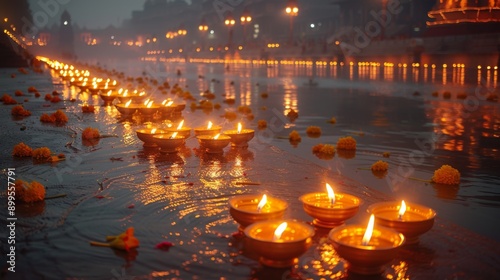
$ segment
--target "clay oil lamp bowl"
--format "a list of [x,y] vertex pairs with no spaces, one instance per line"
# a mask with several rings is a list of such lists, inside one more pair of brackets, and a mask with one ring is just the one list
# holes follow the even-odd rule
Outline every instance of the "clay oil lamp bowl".
[[322,192],[308,193],[303,195],[299,198],[303,204],[303,208],[306,213],[314,218],[313,223],[316,226],[326,228],[333,228],[342,225],[346,220],[351,218],[358,212],[361,201],[358,197],[344,193],[334,192],[329,184],[326,184],[327,192]]
[[406,244],[414,244],[419,242],[419,236],[430,230],[433,226],[436,213],[434,210],[425,206],[413,203],[407,203],[403,200],[401,203],[395,201],[391,202],[382,202],[373,204],[368,207],[368,212],[374,215],[376,223],[379,225],[387,227],[402,233],[406,238]]
[[126,116],[133,115],[141,105],[139,104],[132,104],[132,100],[130,100],[125,103],[123,103],[115,104],[115,107],[120,113],[121,114]]
[[288,203],[286,201],[266,195],[260,195],[252,194],[250,195],[239,195],[229,199],[230,214],[235,221],[239,224],[238,231],[243,232],[246,227],[256,222],[273,219],[282,219],[288,207]]
[[159,134],[153,136],[156,145],[160,147],[160,152],[169,154],[172,153],[177,153],[179,148],[185,144],[185,142],[186,138],[181,136],[176,132],[173,133]]
[[106,103],[108,104],[113,102],[117,96],[118,95],[111,90],[109,90],[105,93],[102,93],[99,95],[102,100]]
[[198,127],[194,129],[195,135],[196,136],[206,135],[210,136],[214,136],[220,133],[220,132],[222,128],[219,126],[214,126],[211,121],[209,121],[206,127]]
[[298,258],[308,250],[312,244],[312,238],[315,233],[314,229],[309,225],[295,220],[280,220],[268,220],[262,221],[249,225],[244,231],[246,237],[245,246],[254,251],[260,256],[259,262],[265,266],[280,268],[290,267],[298,264]]
[[172,100],[164,100],[158,110],[159,110],[162,115],[167,116],[171,115],[175,110],[177,105],[176,106]]
[[139,103],[137,104],[143,103],[146,98],[145,92],[137,93],[137,91],[134,91],[134,93],[130,94],[127,89],[123,92],[123,94],[117,96],[117,97],[121,103],[128,102],[126,101],[132,100],[132,103]]
[[144,103],[145,104],[140,105],[137,110],[140,114],[146,116],[150,116],[157,112],[160,107],[159,105],[153,104],[154,103],[153,100],[151,100],[147,99]]
[[184,120],[182,120],[177,127],[173,127],[165,129],[168,132],[172,132],[170,133],[177,132],[179,136],[186,138],[189,138],[191,134],[191,128],[186,126],[184,126]]
[[248,147],[248,143],[254,136],[254,130],[250,129],[242,129],[242,127],[241,123],[238,123],[238,129],[236,130],[232,130],[226,131],[223,133],[231,138],[231,142],[233,147],[244,148]]
[[203,135],[197,136],[198,141],[202,150],[208,153],[223,153],[223,149],[229,145],[231,139],[228,135],[218,134],[214,136],[208,135]]
[[153,129],[140,129],[136,130],[137,137],[143,142],[143,146],[146,147],[157,147],[154,137],[156,135],[163,134],[166,132],[165,131],[155,128],[151,128]]

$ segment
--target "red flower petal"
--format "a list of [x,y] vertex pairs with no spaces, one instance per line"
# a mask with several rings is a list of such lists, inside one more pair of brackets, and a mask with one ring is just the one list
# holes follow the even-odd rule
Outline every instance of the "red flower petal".
[[156,249],[167,250],[174,245],[170,242],[165,241],[163,242],[158,243],[155,247]]

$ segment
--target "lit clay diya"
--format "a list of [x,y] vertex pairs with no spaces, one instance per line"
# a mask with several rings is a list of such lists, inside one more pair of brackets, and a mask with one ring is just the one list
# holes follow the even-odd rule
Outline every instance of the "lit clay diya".
[[145,93],[137,94],[125,94],[125,93],[122,95],[118,95],[117,97],[121,104],[129,101],[130,100],[132,100],[132,103],[141,103],[145,101],[146,99]]
[[110,90],[106,93],[101,93],[100,96],[102,100],[106,103],[112,103],[117,96],[118,95],[111,90]]
[[172,114],[175,110],[177,105],[176,106],[172,100],[164,100],[161,105],[159,109],[158,109],[160,113],[164,115],[168,115]]
[[191,135],[191,128],[189,127],[183,126],[184,122],[184,120],[182,120],[176,128],[166,128],[165,130],[172,133],[177,132],[179,136],[186,138],[189,138]]
[[123,103],[115,104],[115,108],[123,115],[131,115],[135,113],[140,106],[143,106],[140,104],[132,104],[132,102],[130,99],[127,103]]
[[355,273],[365,275],[371,275],[380,274],[385,271],[385,266],[395,258],[400,248],[405,243],[405,237],[400,233],[388,228],[382,227],[378,227],[374,228],[374,218],[372,214],[367,227],[360,225],[346,225],[332,229],[329,233],[328,237],[339,256],[345,259],[348,263],[348,270]]
[[147,99],[144,103],[144,104],[138,107],[137,110],[141,115],[149,116],[152,115],[157,112],[160,107],[159,105],[155,104],[153,104],[153,100],[151,100]]
[[327,193],[322,192],[304,194],[299,198],[303,203],[303,208],[306,213],[314,218],[313,223],[316,226],[326,228],[333,228],[342,225],[346,220],[351,218],[358,212],[361,201],[358,197],[343,193],[334,193],[330,186],[327,184]]
[[144,142],[143,146],[146,147],[155,147],[157,146],[154,138],[155,135],[163,134],[166,132],[165,131],[158,129],[155,128],[151,129],[142,129],[136,130],[137,137],[143,142]]
[[185,142],[186,138],[181,136],[174,132],[175,133],[162,134],[154,135],[153,137],[156,144],[156,145],[160,147],[160,152],[165,153],[176,153],[178,148],[179,148],[185,144]]
[[240,195],[229,199],[230,214],[239,225],[239,230],[242,231],[248,226],[256,222],[273,219],[281,219],[288,207],[288,203],[283,200],[265,195]]
[[230,136],[218,134],[214,136],[208,135],[203,135],[197,136],[198,141],[200,145],[201,149],[208,153],[223,153],[223,149],[227,146],[228,146],[231,140]]
[[194,129],[195,135],[198,136],[205,135],[214,136],[220,133],[220,132],[222,128],[219,126],[214,126],[211,121],[209,121],[207,126],[205,127],[198,127]]
[[405,203],[403,200],[401,203],[393,201],[395,202],[384,202],[376,203],[368,207],[368,212],[374,215],[377,224],[383,226],[394,229],[394,230],[402,233],[407,239],[406,244],[413,244],[418,242],[420,235],[430,230],[433,226],[436,213],[433,209],[420,205],[412,203]]
[[238,147],[243,148],[248,147],[248,143],[254,136],[254,130],[250,129],[242,129],[242,127],[241,123],[238,123],[238,128],[237,130],[233,130],[225,131],[224,134],[229,136],[231,138],[231,142],[233,147]]
[[256,252],[260,257],[260,261],[263,265],[271,267],[280,267],[278,268],[289,267],[298,264],[298,258],[308,250],[312,243],[312,238],[315,233],[313,228],[305,223],[293,220],[268,220],[255,223],[248,226],[244,232],[247,238],[245,241],[245,246]]

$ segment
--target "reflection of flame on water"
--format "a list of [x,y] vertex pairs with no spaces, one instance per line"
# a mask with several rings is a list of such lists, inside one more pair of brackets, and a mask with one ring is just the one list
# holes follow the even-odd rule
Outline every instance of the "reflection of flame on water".
[[170,138],[173,139],[175,139],[178,133],[179,132],[174,132],[171,136]]
[[374,217],[373,213],[370,217],[369,222],[364,235],[362,239],[362,244],[363,246],[367,246],[369,243],[372,236],[374,225]]
[[152,134],[156,134],[155,133],[157,130],[157,128],[153,128],[150,133]]
[[177,128],[177,130],[178,130],[182,129],[184,122],[184,120],[182,120],[179,124]]
[[241,123],[238,123],[238,128],[237,132],[240,133],[241,133],[242,129],[242,127]]
[[220,134],[220,133],[216,135],[212,138],[214,139],[215,139],[215,140],[219,138]]
[[125,107],[129,107],[130,103],[131,105],[132,100],[129,100],[125,105]]
[[265,193],[262,197],[262,198],[258,204],[257,207],[258,212],[260,212],[263,207],[264,207],[267,202],[267,197]]
[[335,195],[333,190],[329,184],[327,182],[326,184],[326,188],[328,193],[328,197],[330,200],[330,202],[331,204],[335,204]]
[[402,202],[399,208],[399,214],[398,218],[401,219],[402,219],[402,218],[406,211],[406,204],[404,200],[402,200]]
[[287,226],[287,222],[283,222],[277,227],[274,233],[273,241],[276,241],[280,239],[282,235],[282,233],[286,230]]
[[213,125],[211,121],[209,121],[207,127],[207,129],[211,129]]

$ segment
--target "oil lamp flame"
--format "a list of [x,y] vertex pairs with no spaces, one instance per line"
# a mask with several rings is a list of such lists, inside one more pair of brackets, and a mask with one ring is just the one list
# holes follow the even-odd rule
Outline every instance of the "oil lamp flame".
[[212,138],[214,139],[215,139],[215,140],[219,138],[220,134],[220,133],[216,135]]
[[242,127],[241,123],[238,123],[238,129],[237,130],[238,134],[241,133]]
[[147,108],[151,108],[153,104],[153,100],[152,100],[148,102],[147,107]]
[[335,204],[335,195],[333,190],[329,184],[327,182],[326,184],[326,188],[328,193],[328,197],[330,200],[330,202],[332,205]]
[[107,92],[107,96],[111,96],[112,92],[112,90],[110,90]]
[[362,244],[363,246],[367,246],[369,243],[372,236],[374,224],[374,217],[373,213],[370,217],[369,222],[364,235],[362,239]]
[[131,105],[132,100],[128,100],[130,101],[126,102],[125,107],[129,107],[130,103]]
[[176,138],[176,137],[178,133],[179,132],[174,132],[170,137],[170,139],[172,139]]
[[144,96],[146,94],[143,90],[139,95],[140,96]]
[[283,222],[277,227],[274,233],[273,241],[276,241],[280,239],[283,232],[286,230],[287,226],[287,222]]
[[118,94],[120,94],[121,95],[123,91],[123,88],[121,88],[118,90]]
[[401,220],[406,211],[406,204],[403,199],[399,210],[399,214],[398,218]]
[[184,122],[184,120],[182,120],[179,124],[177,128],[177,130],[178,130],[182,129]]
[[149,97],[144,103],[144,106],[147,106],[150,101]]
[[150,133],[152,134],[156,134],[155,133],[157,130],[157,128],[153,128]]
[[165,105],[167,106],[171,106],[173,103],[173,101],[171,100]]
[[267,202],[267,197],[265,193],[262,197],[262,198],[258,204],[257,209],[259,213],[263,207],[264,207]]
[[211,129],[213,125],[211,121],[209,121],[207,127],[207,129]]

